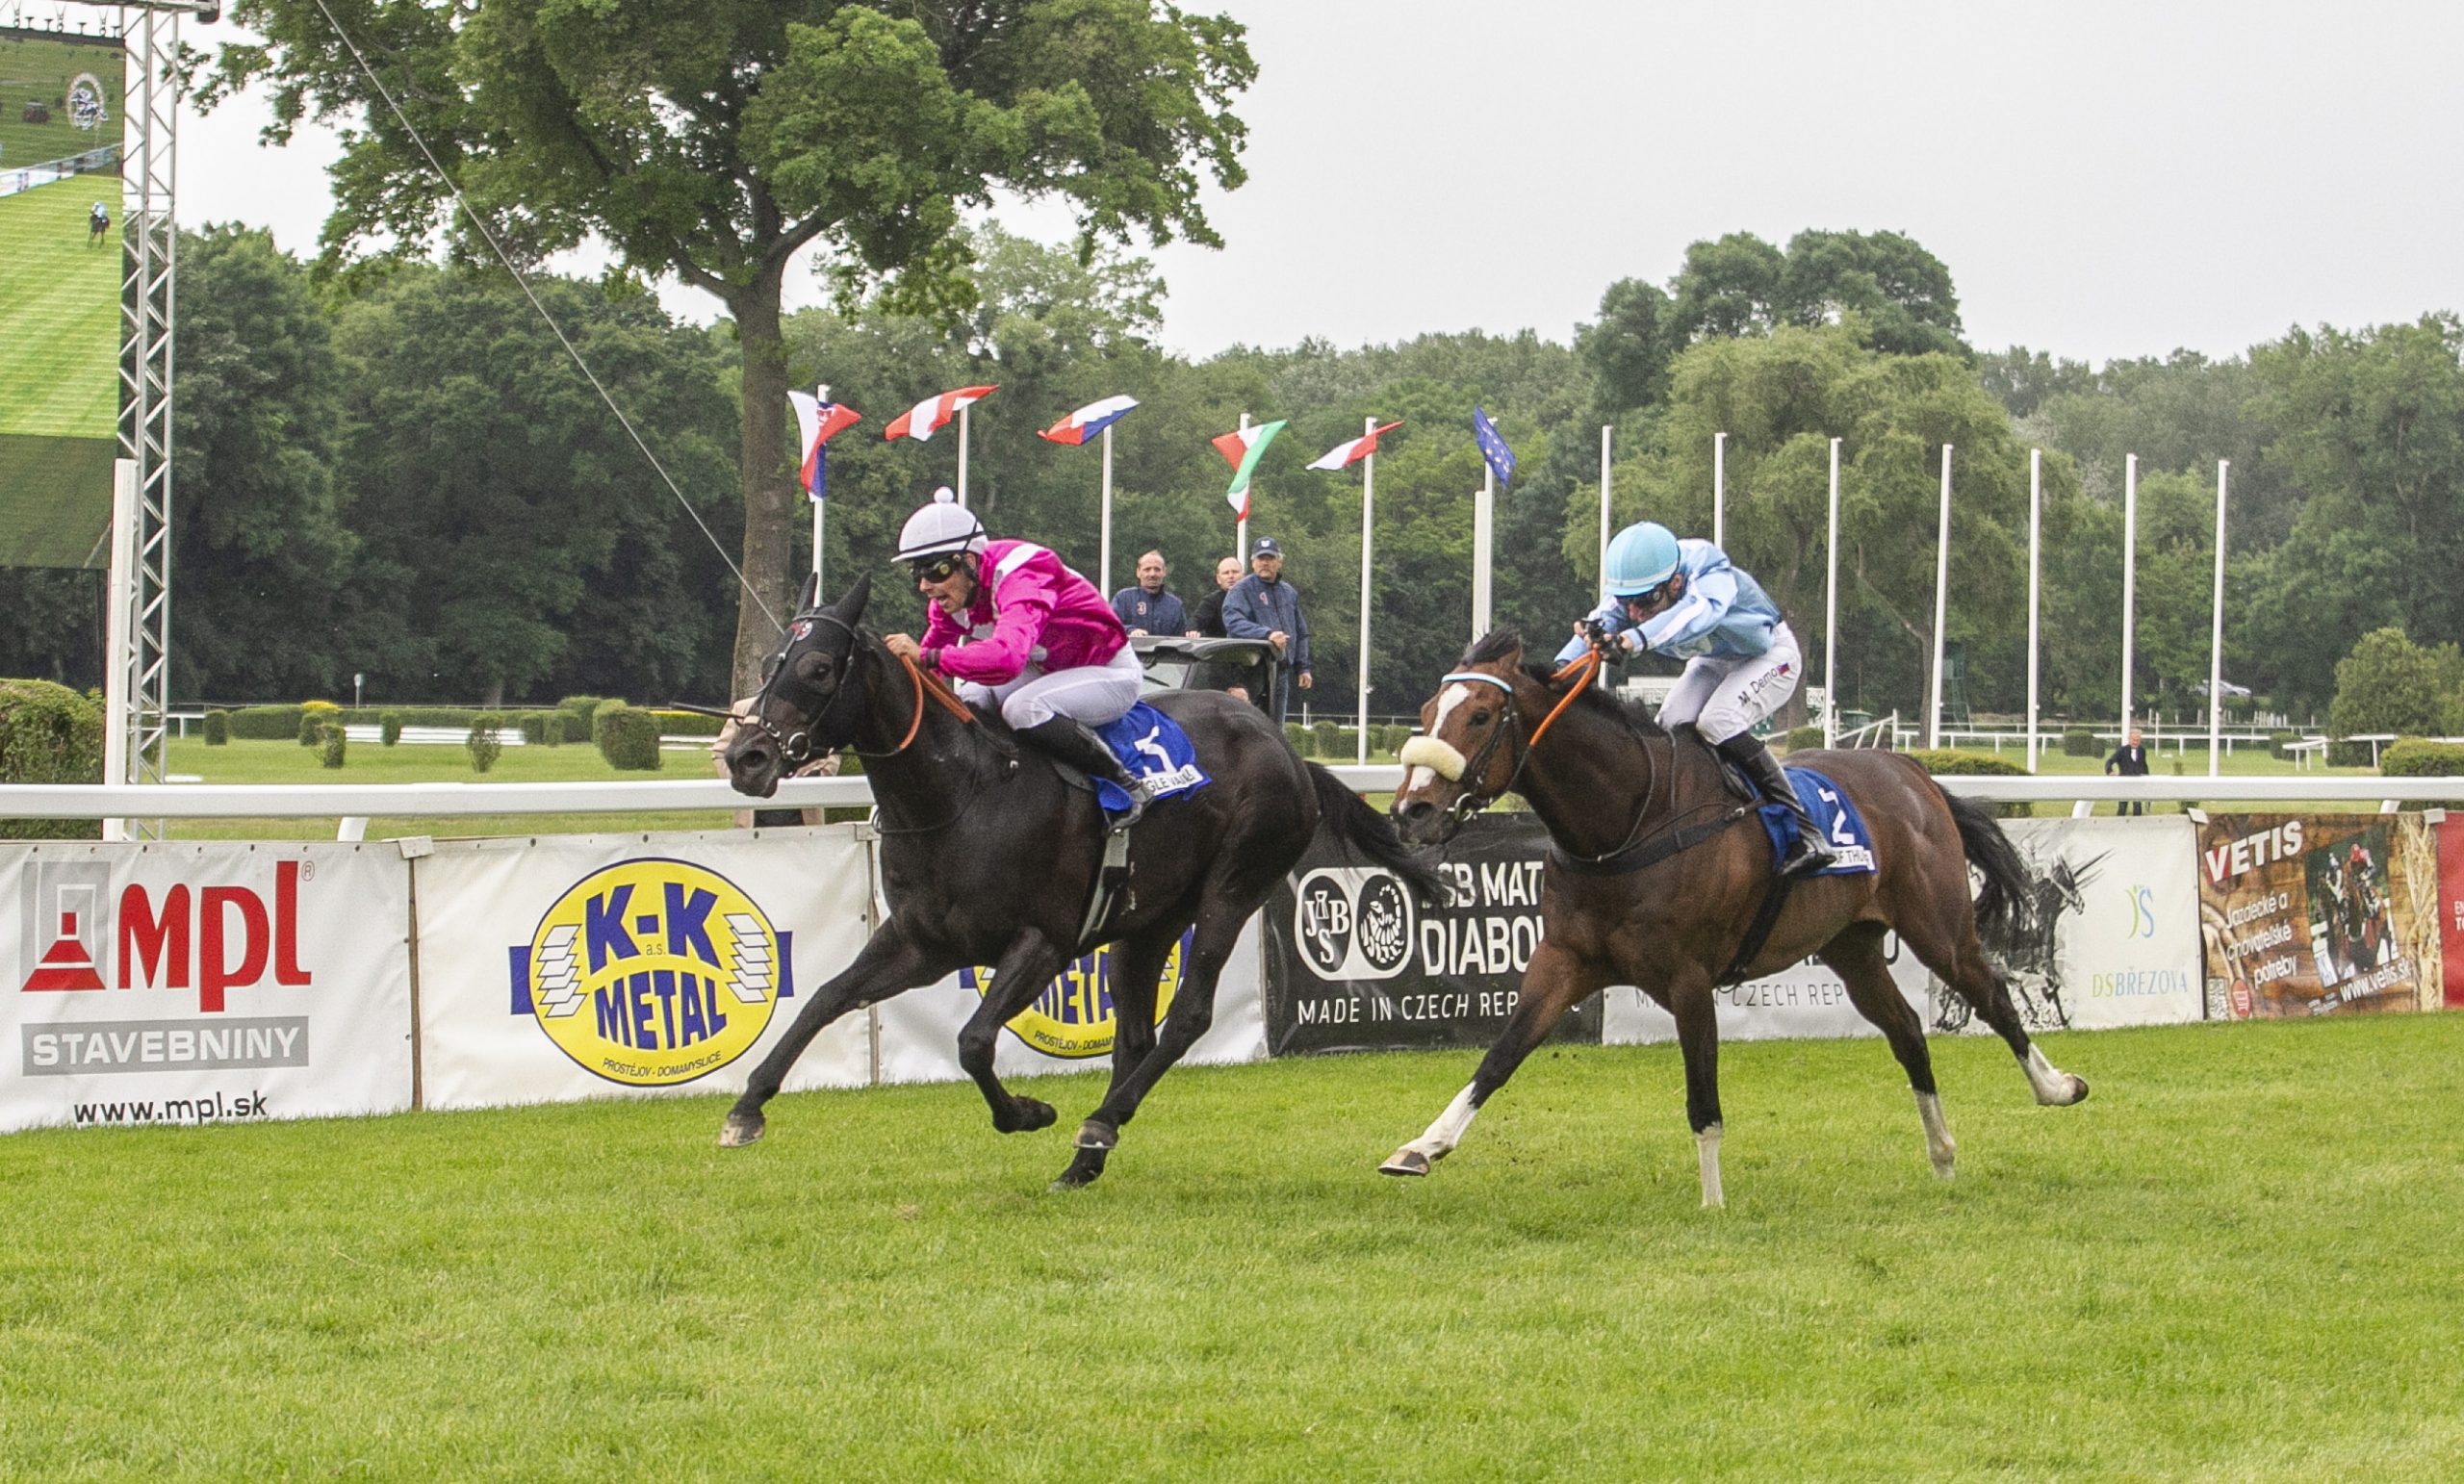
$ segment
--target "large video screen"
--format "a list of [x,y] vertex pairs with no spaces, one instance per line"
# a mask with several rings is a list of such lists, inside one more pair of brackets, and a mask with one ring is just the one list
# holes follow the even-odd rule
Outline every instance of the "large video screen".
[[116,38],[0,26],[0,566],[104,567],[116,444],[120,325],[123,49]]

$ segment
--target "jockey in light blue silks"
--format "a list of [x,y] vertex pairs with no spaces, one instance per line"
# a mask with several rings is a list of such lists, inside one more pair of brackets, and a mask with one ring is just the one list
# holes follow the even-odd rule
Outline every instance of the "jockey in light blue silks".
[[1662,525],[1645,521],[1621,529],[1607,549],[1602,605],[1575,627],[1577,635],[1559,653],[1560,664],[1578,656],[1587,646],[1685,658],[1688,664],[1657,713],[1663,728],[1692,724],[1700,735],[1751,779],[1766,803],[1784,806],[1798,815],[1797,840],[1779,869],[1785,876],[1811,875],[1832,865],[1834,858],[1778,762],[1750,729],[1784,703],[1797,689],[1803,660],[1793,633],[1760,586],[1708,541],[1680,540]]

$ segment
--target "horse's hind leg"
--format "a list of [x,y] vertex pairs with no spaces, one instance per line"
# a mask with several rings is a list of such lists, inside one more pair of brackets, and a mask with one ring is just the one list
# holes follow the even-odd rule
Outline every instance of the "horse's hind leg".
[[1011,1093],[994,1072],[994,1053],[1001,1029],[1043,993],[1065,963],[1064,951],[1037,929],[1027,928],[1012,940],[995,968],[991,985],[958,1036],[959,1062],[980,1088],[989,1108],[995,1129],[1003,1133],[1027,1132],[1050,1126],[1057,1116],[1051,1105]]
[[1956,1145],[1942,1114],[1921,1019],[1891,981],[1882,948],[1885,927],[1862,922],[1851,927],[1821,951],[1821,959],[1840,975],[1854,1008],[1881,1030],[1907,1074],[1923,1127],[1929,1158],[1938,1176],[1948,1181],[1954,1174]]
[[1426,1176],[1434,1164],[1454,1150],[1484,1103],[1508,1081],[1523,1060],[1544,1040],[1566,1011],[1604,987],[1605,974],[1597,966],[1543,939],[1526,972],[1515,1011],[1476,1070],[1474,1078],[1420,1138],[1401,1146],[1379,1166],[1381,1172],[1399,1176]]
[[726,1119],[719,1141],[722,1147],[742,1147],[760,1139],[765,1130],[764,1106],[778,1091],[792,1065],[823,1028],[851,1011],[885,1000],[939,977],[956,965],[936,959],[917,946],[893,917],[875,934],[845,970],[820,986],[803,1006],[786,1033],[757,1066]]
[[2084,1100],[2090,1092],[2086,1080],[2055,1067],[2033,1041],[2004,982],[1991,966],[1977,940],[1971,917],[1964,913],[1955,933],[1940,926],[1903,920],[1898,926],[1904,941],[1953,991],[1967,1002],[2007,1045],[2018,1061],[2040,1105],[2069,1106]]
[[[1108,1119],[1107,1111],[1116,1107],[1158,1044],[1155,1011],[1161,973],[1180,932],[1178,924],[1168,924],[1113,944],[1110,976],[1115,1024],[1113,1070],[1103,1105],[1081,1125],[1072,1162],[1054,1183],[1055,1189],[1075,1189],[1090,1184],[1101,1174],[1126,1113]],[[1192,976],[1184,973],[1184,995]]]

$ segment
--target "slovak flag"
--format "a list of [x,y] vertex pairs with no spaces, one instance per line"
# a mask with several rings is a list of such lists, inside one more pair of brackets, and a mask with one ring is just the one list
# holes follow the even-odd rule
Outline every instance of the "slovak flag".
[[788,396],[798,422],[802,453],[800,479],[809,498],[817,501],[826,498],[826,462],[822,447],[837,433],[860,421],[860,414],[844,405],[820,400],[815,395],[790,390]]
[[1262,424],[1253,424],[1212,439],[1211,444],[1236,472],[1225,497],[1240,520],[1248,520],[1250,513],[1249,487],[1257,464],[1270,442],[1288,423],[1281,420]]
[[1137,400],[1126,396],[1115,396],[1084,406],[1069,414],[1047,429],[1040,430],[1038,436],[1054,443],[1069,446],[1080,446],[1093,440],[1107,428],[1140,405]]
[[1402,425],[1402,421],[1378,426],[1364,436],[1338,445],[1327,453],[1306,467],[1315,471],[1337,472],[1378,450],[1378,440],[1385,433]]
[[922,401],[890,422],[885,429],[885,440],[894,440],[903,436],[925,442],[954,418],[960,410],[988,397],[997,389],[996,384],[958,389]]

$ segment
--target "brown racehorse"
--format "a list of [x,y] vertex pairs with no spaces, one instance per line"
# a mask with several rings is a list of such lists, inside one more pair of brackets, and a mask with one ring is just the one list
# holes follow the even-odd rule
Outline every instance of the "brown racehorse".
[[[1501,631],[1476,642],[1422,712],[1423,732],[1404,748],[1405,779],[1392,807],[1404,840],[1422,845],[1446,840],[1462,820],[1511,790],[1527,800],[1553,841],[1543,877],[1544,937],[1524,977],[1518,1007],[1469,1085],[1421,1138],[1399,1148],[1381,1168],[1394,1175],[1422,1175],[1457,1145],[1475,1115],[1566,1011],[1611,984],[1634,984],[1676,1018],[1705,1206],[1723,1205],[1714,985],[1729,978],[1764,976],[1813,954],[1839,975],[1856,1009],[1882,1031],[1911,1082],[1936,1174],[1951,1176],[1956,1149],[1941,1111],[1920,1018],[1890,981],[1883,942],[1891,930],[2012,1048],[2040,1104],[2072,1105],[2088,1096],[2085,1081],[2054,1067],[2035,1044],[1977,936],[2003,922],[2028,886],[2026,868],[1986,806],[1945,794],[1913,760],[1879,751],[1827,751],[1801,757],[1838,785],[1856,805],[1871,834],[1877,872],[1799,881],[1748,963],[1734,964],[1765,895],[1777,887],[1771,845],[1749,806],[1731,794],[1716,755],[1683,727],[1675,734],[1589,685],[1588,659],[1560,674],[1523,665],[1520,638]],[[1970,902],[1969,865],[1985,876],[1981,896]]]

